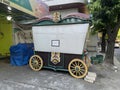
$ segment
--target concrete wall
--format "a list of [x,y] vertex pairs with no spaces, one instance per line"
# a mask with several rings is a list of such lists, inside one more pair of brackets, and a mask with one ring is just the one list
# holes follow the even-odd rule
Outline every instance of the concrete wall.
[[93,36],[89,30],[89,36],[87,40],[87,49],[90,51],[95,51],[96,52],[98,47],[98,43],[97,45],[98,39],[98,35],[96,34],[94,35]]

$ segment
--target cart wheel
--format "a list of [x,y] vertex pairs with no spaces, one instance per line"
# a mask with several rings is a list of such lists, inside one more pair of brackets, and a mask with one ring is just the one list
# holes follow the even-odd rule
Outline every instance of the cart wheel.
[[41,57],[37,55],[33,55],[30,59],[29,62],[29,66],[30,66],[32,70],[37,71],[41,70],[41,69],[43,66],[43,61]]
[[85,77],[88,71],[88,69],[86,65],[82,60],[78,59],[74,59],[69,63],[68,68],[68,70],[71,75],[72,76],[76,78],[81,78]]
[[91,61],[88,56],[84,56],[83,59],[84,62],[87,66],[89,68],[91,64]]

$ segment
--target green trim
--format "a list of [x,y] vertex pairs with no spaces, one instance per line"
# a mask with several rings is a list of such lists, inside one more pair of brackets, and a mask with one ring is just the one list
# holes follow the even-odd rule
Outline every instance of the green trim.
[[89,22],[79,22],[77,23],[60,23],[48,24],[37,24],[32,26],[51,26],[58,25],[62,25],[75,24],[85,24]]
[[43,26],[56,25],[61,25],[74,24],[82,24],[89,23],[89,20],[82,19],[78,18],[72,18],[74,17],[70,18],[67,18],[63,19],[58,22],[54,22],[53,20],[42,20],[32,25],[35,26]]
[[63,69],[51,67],[45,66],[43,66],[43,68],[55,70],[53,71],[68,71],[68,69]]
[[18,28],[14,28],[14,33],[18,32],[16,31],[22,31]]
[[33,11],[31,6],[29,0],[10,0],[10,2],[14,3],[28,10]]
[[40,26],[51,25],[56,24],[51,20],[43,20],[38,22],[34,24],[32,25],[34,26]]

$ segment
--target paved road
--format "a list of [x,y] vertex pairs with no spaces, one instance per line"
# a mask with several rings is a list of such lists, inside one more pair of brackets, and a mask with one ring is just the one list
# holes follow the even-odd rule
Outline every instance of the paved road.
[[118,60],[119,62],[120,60],[120,48],[116,48],[115,51],[115,53],[114,53],[116,57]]
[[76,79],[70,76],[69,73],[63,72],[54,72],[56,71],[42,69],[41,71],[37,72],[34,71],[30,69],[31,68],[27,65],[28,66],[19,66],[21,67],[15,66],[11,66],[9,62],[5,60],[0,60],[0,90],[120,90],[120,78],[119,80],[120,73],[120,69],[117,73],[112,70],[106,69],[104,69],[104,67],[100,65],[96,65],[89,68],[89,71],[96,72],[97,74],[97,78],[94,84],[89,83],[85,81],[82,79]]

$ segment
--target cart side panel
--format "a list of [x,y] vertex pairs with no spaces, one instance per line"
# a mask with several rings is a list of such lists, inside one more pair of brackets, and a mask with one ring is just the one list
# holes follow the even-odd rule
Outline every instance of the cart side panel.
[[70,62],[71,61],[76,58],[79,59],[83,60],[82,59],[82,55],[74,54],[64,54],[64,64],[65,62],[64,67],[66,69],[68,69],[68,66]]
[[76,59],[74,58],[82,59],[82,55],[74,54],[70,54],[60,53],[60,62],[57,64],[56,65],[51,62],[51,53],[49,52],[43,52],[35,51],[35,54],[40,56],[43,60],[44,64],[43,62],[44,67],[49,67],[50,68],[51,66],[51,70],[53,68],[56,70],[61,70],[62,69],[63,71],[63,68],[66,72],[68,69],[68,64],[69,64],[71,60]]
[[32,30],[33,32],[33,38],[35,49],[35,51],[50,52],[58,52],[62,53],[75,54],[82,54],[83,52],[84,45],[89,24],[88,23],[86,24],[74,24],[60,25],[44,26],[33,26]]

